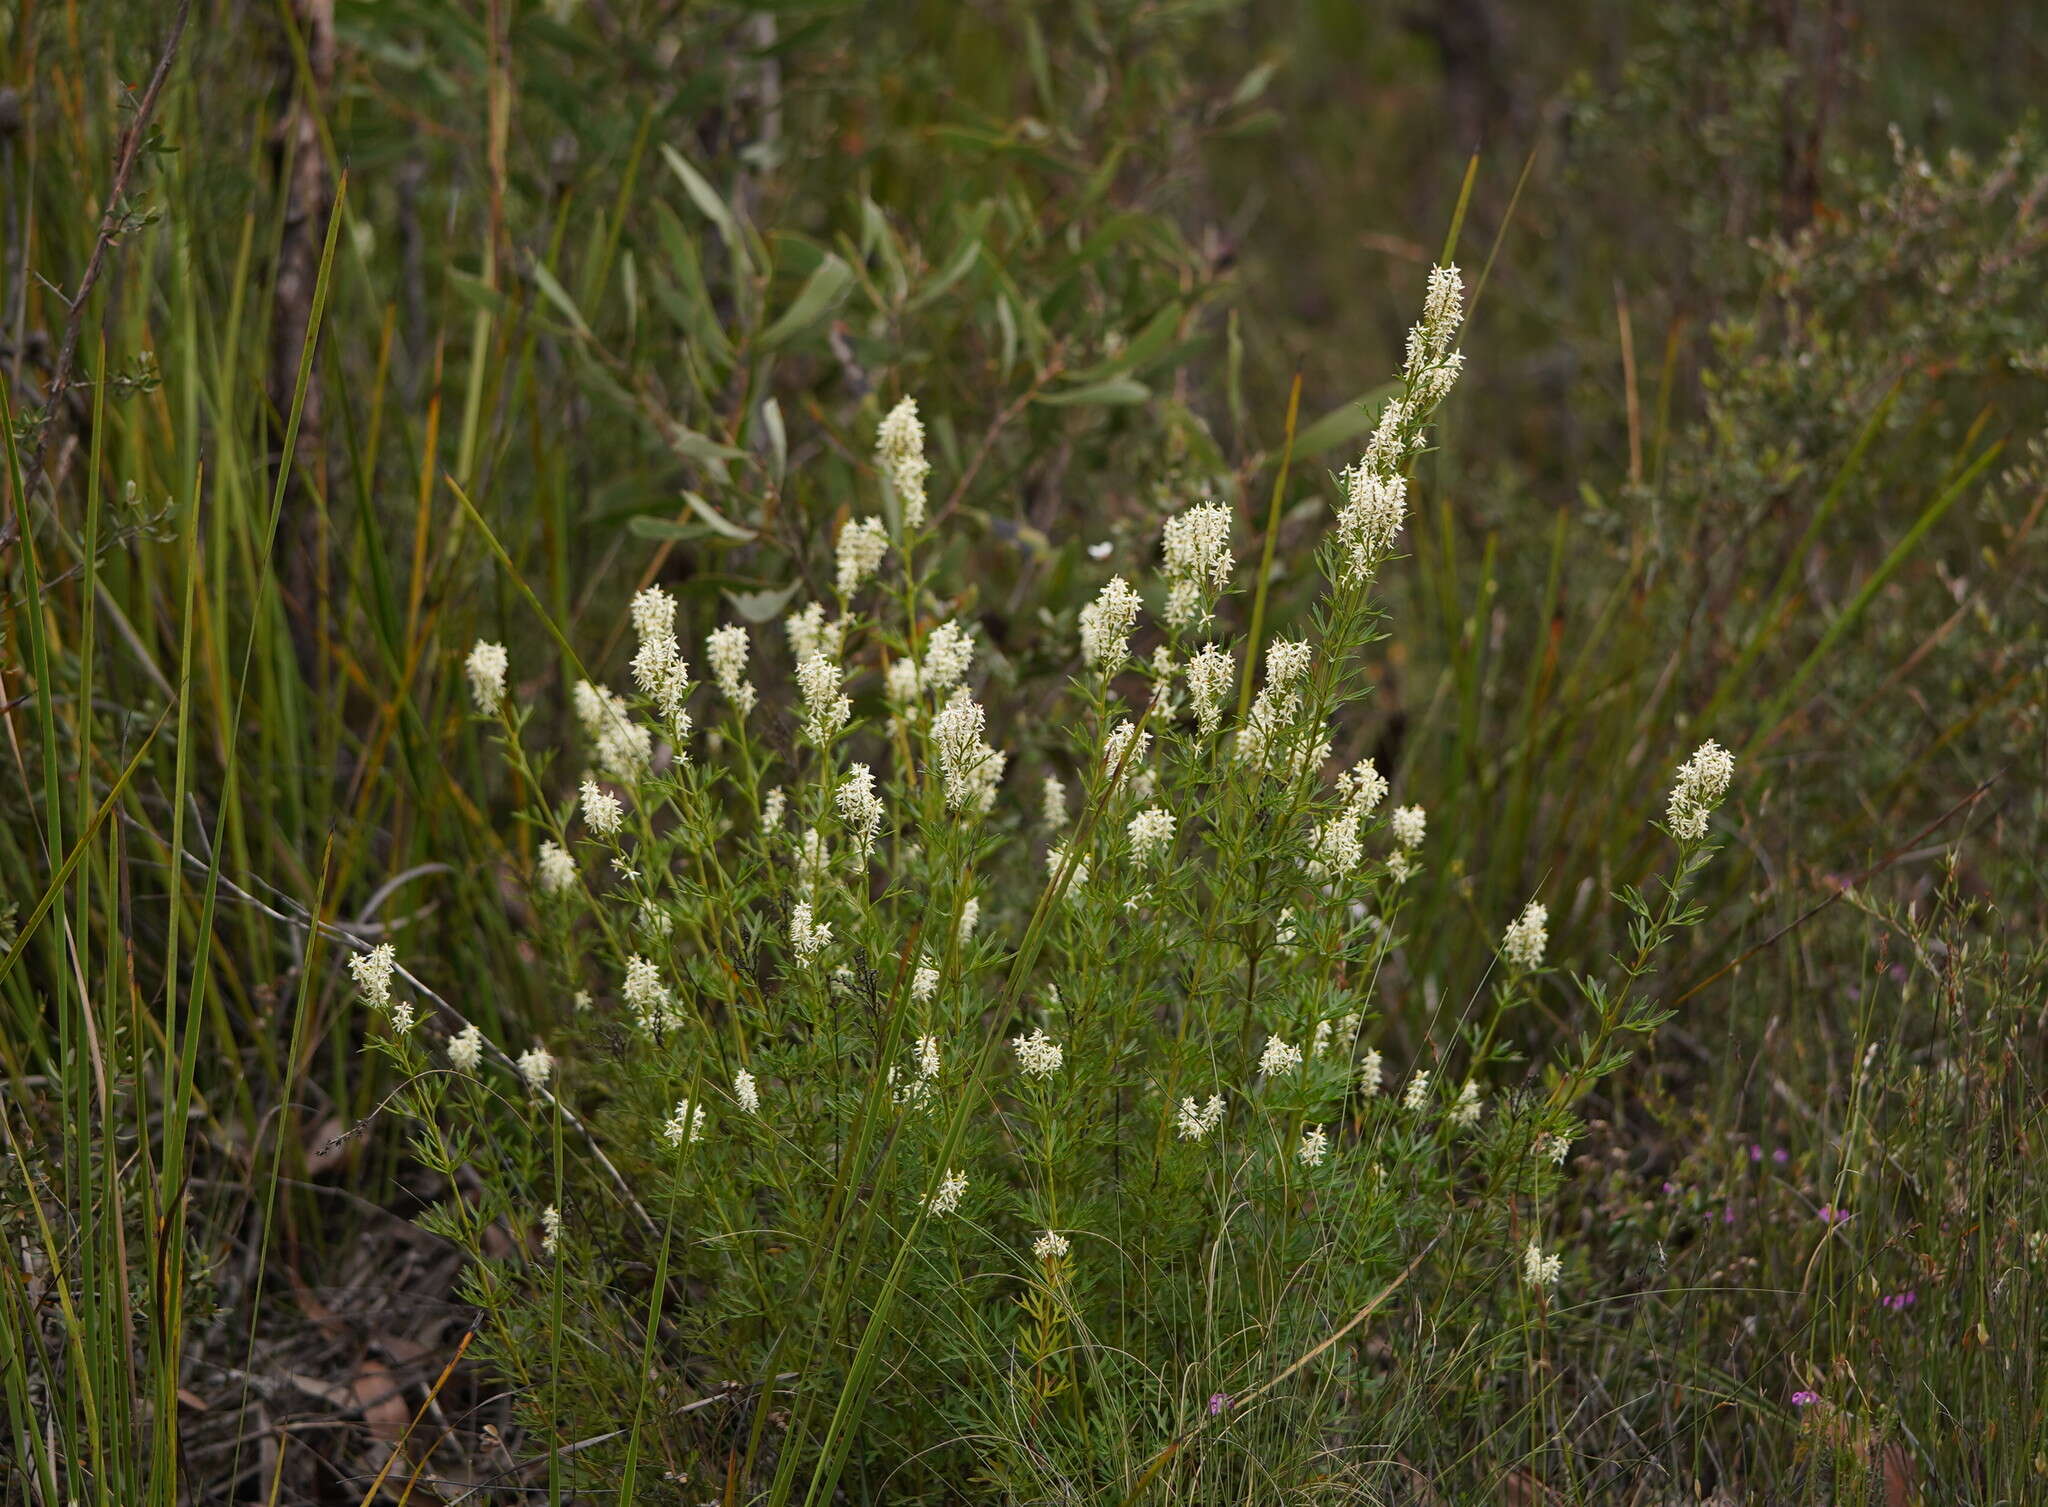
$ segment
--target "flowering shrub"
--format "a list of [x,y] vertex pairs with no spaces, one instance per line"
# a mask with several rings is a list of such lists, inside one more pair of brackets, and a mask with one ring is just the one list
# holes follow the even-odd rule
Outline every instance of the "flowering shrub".
[[[1226,631],[1222,601],[1237,579],[1230,508],[1201,502],[1167,522],[1158,582],[1110,577],[1065,634],[1072,677],[1038,768],[1010,757],[956,585],[930,574],[923,426],[907,398],[879,426],[877,512],[838,527],[832,597],[790,613],[781,646],[707,624],[708,686],[693,679],[673,600],[657,586],[634,598],[630,693],[580,681],[574,802],[531,806],[534,947],[575,1008],[515,1058],[448,1011],[419,1027],[388,948],[354,962],[363,997],[386,1014],[375,1044],[403,1067],[422,1158],[460,1189],[427,1222],[468,1249],[485,1354],[522,1389],[537,1437],[579,1447],[550,1470],[629,1498],[656,1480],[742,1483],[748,1499],[822,1501],[854,1471],[878,1500],[1005,1499],[1116,1500],[1163,1477],[1181,1500],[1240,1498],[1257,1483],[1339,1479],[1367,1488],[1395,1463],[1379,1422],[1397,1373],[1367,1344],[1372,1316],[1415,1290],[1503,1295],[1472,1309],[1469,1363],[1490,1366],[1572,1285],[1571,1250],[1544,1227],[1585,1091],[1664,1018],[1644,985],[1659,947],[1699,915],[1687,901],[1733,761],[1710,742],[1680,768],[1666,818],[1677,861],[1658,895],[1624,891],[1631,943],[1610,974],[1570,980],[1586,1030],[1534,1071],[1517,1064],[1503,1021],[1546,989],[1547,908],[1533,896],[1474,963],[1466,1005],[1391,996],[1381,973],[1402,939],[1404,885],[1428,863],[1427,816],[1341,743],[1381,621],[1373,585],[1403,526],[1410,470],[1460,369],[1461,280],[1434,270],[1400,384],[1343,487],[1313,620],[1299,636],[1250,645]],[[524,790],[552,788],[499,645],[478,643],[465,662],[475,702]],[[1399,1061],[1378,1028],[1399,1011],[1428,1052]]]

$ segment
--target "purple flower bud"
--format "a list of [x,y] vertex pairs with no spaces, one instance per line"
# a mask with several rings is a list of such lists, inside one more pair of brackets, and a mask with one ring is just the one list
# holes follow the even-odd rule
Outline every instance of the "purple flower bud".
[[1790,1400],[1794,1407],[1804,1407],[1820,1401],[1819,1395],[1812,1391],[1803,1389],[1792,1393]]

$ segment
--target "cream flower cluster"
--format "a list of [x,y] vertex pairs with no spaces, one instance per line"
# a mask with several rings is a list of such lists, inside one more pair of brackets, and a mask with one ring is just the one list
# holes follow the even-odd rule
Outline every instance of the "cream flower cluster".
[[644,774],[652,760],[652,736],[648,729],[634,722],[623,696],[585,680],[578,682],[572,691],[572,706],[594,750],[599,769],[610,777],[629,784]]
[[815,743],[824,744],[846,726],[851,714],[851,700],[840,692],[842,673],[838,665],[822,652],[813,652],[798,665],[796,675],[800,695],[805,707],[804,730]]
[[1410,332],[1403,378],[1405,392],[1387,403],[1362,456],[1342,477],[1347,500],[1336,521],[1344,580],[1356,582],[1370,577],[1388,553],[1406,518],[1407,467],[1414,453],[1423,445],[1426,422],[1454,385],[1462,367],[1463,356],[1451,347],[1463,319],[1462,275],[1454,265],[1434,268],[1429,275],[1422,319]]
[[1029,1036],[1019,1035],[1010,1042],[1017,1059],[1019,1070],[1029,1078],[1048,1078],[1059,1070],[1064,1060],[1063,1049],[1046,1035],[1042,1028],[1033,1031]]
[[799,900],[792,907],[790,930],[790,944],[799,962],[807,966],[832,942],[832,928],[830,924],[816,921],[811,903]]
[[785,629],[793,658],[800,664],[815,654],[823,654],[829,659],[838,659],[842,653],[847,624],[844,618],[827,621],[822,603],[812,602],[807,607],[785,619]]
[[1219,725],[1224,704],[1235,680],[1236,671],[1232,656],[1227,650],[1208,643],[1190,657],[1185,670],[1190,705],[1203,738],[1214,736]]
[[1136,814],[1127,826],[1133,859],[1142,864],[1151,862],[1163,856],[1173,839],[1176,823],[1175,818],[1160,806],[1152,806]]
[[931,466],[925,455],[925,436],[915,398],[904,397],[886,414],[877,431],[876,453],[878,465],[899,500],[905,532],[914,532],[923,527],[927,508],[926,483]]
[[672,1115],[664,1126],[663,1135],[670,1145],[678,1147],[702,1142],[706,1115],[705,1108],[685,1098],[679,1100]]
[[516,1060],[515,1066],[522,1080],[530,1091],[537,1093],[542,1090],[553,1072],[557,1061],[540,1043],[536,1043]]
[[982,738],[986,712],[964,688],[956,688],[931,724],[931,744],[941,774],[947,806],[952,810],[984,814],[991,809],[1007,762],[1007,755],[990,747]]
[[1682,841],[1697,841],[1706,835],[1710,815],[1724,797],[1733,778],[1734,756],[1712,739],[1698,748],[1678,770],[1676,781],[1668,799],[1667,823],[1673,836]]
[[632,601],[631,613],[639,644],[631,667],[636,687],[653,702],[678,747],[688,735],[691,720],[683,707],[690,687],[688,667],[674,632],[676,605],[672,597],[656,586],[638,593]]
[[1502,951],[1509,964],[1519,969],[1532,970],[1541,966],[1547,943],[1547,906],[1532,899],[1517,919],[1508,926],[1503,938]]
[[1220,1094],[1213,1094],[1204,1105],[1191,1096],[1181,1100],[1176,1116],[1177,1132],[1181,1139],[1198,1142],[1205,1140],[1220,1124],[1225,1114],[1225,1103]]
[[1135,626],[1141,603],[1137,592],[1120,576],[1113,576],[1103,587],[1095,600],[1081,611],[1079,621],[1082,655],[1085,666],[1111,672],[1120,669],[1128,656],[1128,639]]
[[747,631],[739,625],[727,625],[714,630],[706,639],[706,656],[715,684],[742,718],[751,712],[757,701],[756,688],[744,676],[750,649]]
[[380,943],[367,953],[349,955],[348,964],[359,992],[365,1003],[388,1016],[393,1031],[402,1035],[415,1024],[415,1009],[409,1001],[392,1001],[391,982],[396,973],[395,949],[391,943]]
[[501,644],[478,639],[464,663],[476,709],[480,714],[489,715],[495,712],[505,697],[509,664],[507,649]]
[[623,807],[618,798],[586,776],[580,788],[580,804],[585,823],[593,833],[602,838],[608,838],[617,834],[623,825]]
[[1426,829],[1426,812],[1420,805],[1395,807],[1389,818],[1389,829],[1396,845],[1395,852],[1388,858],[1388,871],[1397,884],[1405,882],[1415,872],[1414,855],[1423,842]]
[[[1237,735],[1236,754],[1242,763],[1269,773],[1274,772],[1276,750],[1301,709],[1300,687],[1313,659],[1313,647],[1305,640],[1276,640],[1266,648],[1266,679]],[[1297,772],[1304,753],[1299,748],[1287,772]]]
[[1209,618],[1214,596],[1228,587],[1234,562],[1230,547],[1233,519],[1228,504],[1208,502],[1189,507],[1168,520],[1163,534],[1163,556],[1169,591],[1163,617],[1171,627],[1186,628]]
[[1268,1036],[1258,1066],[1260,1073],[1270,1077],[1293,1071],[1301,1066],[1303,1059],[1301,1048],[1289,1044],[1276,1036]]
[[848,773],[835,792],[835,803],[845,829],[852,841],[854,864],[864,868],[871,855],[884,815],[883,801],[876,792],[874,775],[869,765],[857,763],[850,766]]
[[968,1178],[964,1172],[956,1168],[949,1168],[936,1190],[928,1198],[926,1206],[932,1215],[942,1217],[952,1214],[957,1210],[968,1186]]
[[889,540],[881,517],[869,516],[856,520],[849,520],[841,529],[837,542],[837,571],[835,587],[842,598],[851,597],[878,569],[887,552]]

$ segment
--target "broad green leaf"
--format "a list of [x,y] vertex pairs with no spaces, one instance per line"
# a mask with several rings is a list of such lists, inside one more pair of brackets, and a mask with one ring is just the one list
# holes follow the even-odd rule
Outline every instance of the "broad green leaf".
[[1261,63],[1248,72],[1233,94],[1229,102],[1231,107],[1239,107],[1254,101],[1265,92],[1279,65],[1279,59],[1275,58]]
[[755,531],[732,522],[714,508],[704,499],[696,493],[685,491],[683,497],[690,510],[712,531],[737,542],[751,542],[756,536]]
[[747,248],[741,225],[731,209],[706,179],[673,147],[664,143],[661,148],[664,159],[683,184],[686,191],[702,212],[713,221],[736,260],[750,273],[754,270],[753,258]]
[[738,614],[750,622],[758,624],[769,622],[784,611],[800,589],[802,582],[792,582],[784,588],[744,592],[728,590],[723,594]]
[[784,312],[759,338],[763,346],[772,348],[805,329],[832,310],[845,296],[855,279],[852,270],[838,255],[827,253],[800,290],[796,298]]
[[744,452],[677,423],[671,423],[663,436],[672,449],[686,458],[703,462],[723,462],[743,458]]
[[535,282],[545,297],[563,313],[577,332],[587,338],[592,338],[592,332],[574,302],[545,265],[536,260],[531,270]]
[[1126,406],[1144,402],[1151,396],[1151,390],[1143,383],[1130,377],[1120,377],[1067,391],[1040,395],[1036,401],[1051,406]]

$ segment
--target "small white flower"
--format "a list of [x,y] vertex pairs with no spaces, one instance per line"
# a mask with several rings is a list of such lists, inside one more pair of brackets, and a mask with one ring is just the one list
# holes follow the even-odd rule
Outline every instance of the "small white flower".
[[1428,1104],[1431,1081],[1431,1074],[1426,1070],[1418,1070],[1411,1079],[1403,1096],[1402,1107],[1410,1111],[1418,1111],[1424,1109]]
[[822,653],[829,659],[838,659],[842,650],[846,624],[843,618],[827,622],[822,603],[812,602],[807,607],[785,619],[785,628],[793,657],[799,665],[813,655]]
[[1021,1035],[1010,1041],[1021,1071],[1028,1077],[1047,1078],[1057,1071],[1063,1063],[1063,1049],[1049,1038],[1042,1029],[1038,1029],[1028,1036]]
[[391,981],[396,969],[394,945],[382,942],[365,954],[351,954],[347,963],[363,999],[373,1006],[384,1007],[389,1005]]
[[770,788],[763,796],[760,821],[763,831],[776,831],[781,827],[786,809],[787,797],[781,785]]
[[543,893],[556,894],[573,888],[577,880],[577,868],[573,859],[564,848],[550,840],[543,840],[539,846],[536,865],[538,885]]
[[1467,1080],[1462,1086],[1459,1096],[1450,1113],[1451,1123],[1460,1128],[1469,1128],[1477,1124],[1483,1113],[1484,1104],[1480,1089],[1475,1081]]
[[713,631],[706,640],[706,656],[715,682],[722,693],[743,718],[751,711],[756,701],[755,687],[743,677],[750,648],[746,630],[738,625],[725,625]]
[[637,779],[645,772],[652,758],[652,733],[632,720],[630,707],[622,696],[586,681],[579,681],[572,691],[572,702],[586,734],[594,747],[599,768],[610,777],[627,783]]
[[761,1102],[754,1074],[745,1069],[739,1069],[735,1075],[733,1089],[735,1100],[742,1111],[751,1114],[758,1114]]
[[640,645],[631,666],[636,686],[654,702],[661,716],[669,721],[679,740],[688,732],[689,720],[682,709],[689,690],[688,667],[674,633],[676,604],[666,591],[652,586],[633,597],[631,613]]
[[1296,1152],[1297,1159],[1305,1166],[1314,1168],[1322,1165],[1328,1154],[1329,1138],[1323,1126],[1315,1126],[1305,1130]]
[[1556,1284],[1561,1274],[1561,1254],[1546,1255],[1535,1241],[1531,1240],[1523,1255],[1522,1271],[1525,1281],[1534,1287],[1543,1288]]
[[1228,587],[1233,563],[1230,547],[1233,519],[1228,504],[1209,502],[1187,508],[1166,523],[1163,541],[1164,565],[1170,588],[1165,618],[1174,627],[1187,627],[1208,617],[1212,595]]
[[1351,770],[1338,777],[1337,784],[1350,812],[1361,818],[1370,814],[1386,796],[1389,790],[1388,783],[1370,759],[1362,760]]
[[403,1035],[410,1031],[416,1020],[414,1008],[410,1001],[400,1001],[391,1007],[389,1017],[392,1030],[397,1035]]
[[925,1202],[931,1215],[942,1217],[949,1215],[956,1211],[969,1184],[965,1173],[957,1169],[949,1169],[936,1189]]
[[1046,775],[1042,788],[1042,808],[1043,820],[1048,827],[1057,829],[1066,823],[1066,791],[1063,783],[1056,775]]
[[627,959],[622,994],[642,1030],[654,1033],[673,1028],[681,1023],[671,992],[663,981],[657,964],[635,953]]
[[1205,1140],[1220,1124],[1225,1114],[1225,1104],[1221,1094],[1211,1095],[1206,1104],[1199,1104],[1195,1098],[1187,1097],[1182,1100],[1176,1116],[1178,1133],[1181,1139],[1199,1142]]
[[1042,1261],[1053,1261],[1066,1257],[1070,1250],[1070,1242],[1066,1237],[1056,1232],[1048,1230],[1040,1235],[1033,1243],[1033,1254]]
[[483,1039],[479,1028],[472,1024],[450,1039],[448,1046],[448,1054],[451,1065],[459,1071],[468,1074],[475,1073],[481,1061],[483,1046]]
[[940,980],[939,970],[927,961],[921,960],[913,973],[910,992],[914,1003],[926,1003],[935,996]]
[[1213,737],[1220,723],[1223,706],[1235,680],[1235,666],[1229,652],[1209,643],[1191,657],[1186,668],[1186,674],[1190,705],[1203,737]]
[[1121,720],[1105,735],[1102,768],[1105,776],[1112,780],[1112,788],[1120,788],[1131,781],[1143,767],[1151,741],[1151,734],[1141,730],[1128,721]]
[[812,906],[807,902],[799,901],[792,908],[790,936],[791,945],[800,963],[808,965],[831,943],[832,929],[829,923],[815,922]]
[[1267,649],[1266,664],[1267,686],[1278,691],[1289,691],[1306,675],[1313,661],[1314,653],[1312,644],[1306,640],[1275,640]]
[[1531,900],[1517,919],[1507,927],[1502,946],[1503,955],[1512,966],[1526,970],[1540,967],[1547,944],[1547,909],[1541,902]]
[[991,807],[1007,762],[1007,755],[993,749],[981,738],[986,714],[965,688],[956,688],[933,720],[930,733],[931,744],[943,781],[947,806],[950,810],[986,813]]
[[555,1059],[540,1044],[536,1044],[518,1058],[516,1063],[517,1071],[529,1090],[537,1092],[544,1087],[554,1069]]
[[1259,1061],[1259,1072],[1270,1077],[1293,1071],[1301,1066],[1303,1057],[1301,1049],[1291,1045],[1276,1036],[1269,1036],[1266,1042]]
[[795,673],[805,709],[804,729],[814,742],[823,744],[847,724],[851,710],[850,699],[840,693],[841,671],[838,665],[821,652],[815,652],[801,662]]
[[1135,626],[1141,603],[1137,592],[1120,576],[1113,576],[1090,605],[1081,610],[1079,622],[1082,656],[1086,666],[1113,672],[1121,667],[1127,657],[1129,636]]
[[963,903],[956,931],[956,939],[959,945],[964,947],[972,937],[977,928],[980,911],[980,904],[977,897],[969,896]]
[[923,526],[927,506],[926,485],[930,464],[924,455],[925,435],[916,400],[907,396],[900,400],[883,419],[877,433],[876,451],[878,466],[899,499],[905,531],[916,531]]
[[934,694],[953,688],[965,679],[972,664],[974,645],[971,630],[956,621],[949,621],[936,626],[925,640],[920,680],[924,689]]
[[1683,841],[1697,841],[1706,835],[1710,815],[1724,797],[1732,779],[1734,763],[1732,755],[1712,739],[1698,748],[1677,772],[1677,778],[1668,800],[1667,823],[1673,836]]
[[[1075,856],[1067,883],[1066,898],[1071,902],[1078,902],[1089,877],[1089,865],[1085,856]],[[1046,858],[1048,871],[1055,880],[1068,862],[1068,853],[1065,847],[1057,846],[1049,849]]]
[[1424,839],[1426,824],[1426,811],[1418,805],[1395,807],[1389,819],[1390,832],[1398,847],[1404,850],[1412,850],[1420,846]]
[[1127,827],[1133,858],[1141,864],[1154,860],[1162,856],[1172,841],[1176,824],[1173,816],[1161,807],[1152,806],[1134,816]]
[[468,655],[465,666],[477,712],[486,715],[495,712],[505,697],[509,657],[504,645],[479,639]]
[[1383,1061],[1381,1053],[1376,1050],[1368,1050],[1360,1060],[1356,1074],[1362,1091],[1368,1097],[1377,1097],[1381,1091],[1384,1080]]
[[1087,552],[1091,559],[1098,561],[1106,560],[1114,552],[1114,542],[1110,540],[1104,540],[1088,546]]
[[884,816],[883,802],[875,792],[874,776],[868,765],[856,763],[850,766],[848,774],[835,793],[835,801],[843,823],[852,840],[854,863],[864,867],[870,856]]
[[541,1221],[543,1233],[541,1245],[544,1254],[553,1256],[558,1250],[563,1229],[563,1219],[557,1207],[550,1205],[542,1212]]
[[921,709],[914,705],[920,693],[921,681],[917,664],[909,658],[898,658],[889,663],[884,675],[884,693],[887,701],[913,718],[921,715]]
[[878,569],[888,549],[886,527],[880,517],[871,516],[857,520],[849,520],[841,529],[837,542],[837,566],[836,589],[842,597],[851,597]]
[[941,1067],[941,1052],[936,1036],[926,1035],[919,1038],[916,1048],[916,1063],[920,1076],[927,1079],[937,1077]]
[[620,801],[587,776],[582,783],[580,794],[582,811],[586,825],[599,837],[610,837],[617,834],[623,823],[623,807]]
[[1363,856],[1363,845],[1358,834],[1358,817],[1347,809],[1321,823],[1316,828],[1311,843],[1312,857],[1308,864],[1309,871],[1317,878],[1329,879],[1343,876],[1355,868]]
[[1554,1132],[1544,1132],[1536,1137],[1531,1146],[1531,1154],[1561,1166],[1568,1154],[1572,1139],[1569,1134]]
[[706,1112],[702,1105],[693,1105],[689,1099],[685,1098],[678,1101],[674,1112],[663,1128],[663,1135],[670,1145],[678,1148],[702,1141]]

